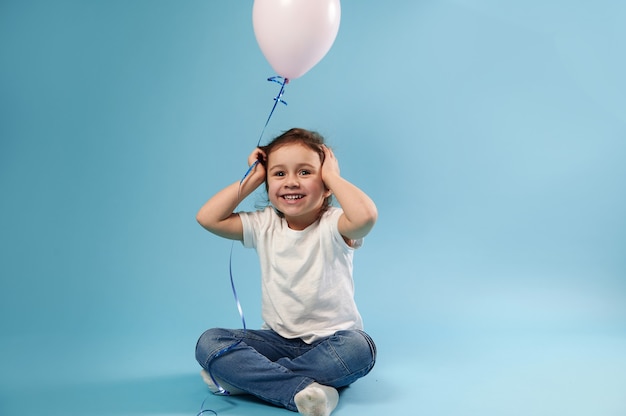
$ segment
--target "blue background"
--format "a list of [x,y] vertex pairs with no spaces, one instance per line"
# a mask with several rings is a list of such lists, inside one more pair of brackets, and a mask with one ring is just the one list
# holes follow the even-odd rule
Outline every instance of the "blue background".
[[[626,6],[614,0],[582,1],[397,0],[392,2],[344,0],[339,35],[327,56],[312,71],[291,82],[266,131],[265,141],[293,125],[320,131],[335,150],[344,176],[365,190],[378,204],[381,219],[354,260],[357,297],[368,330],[378,343],[380,358],[374,372],[344,392],[336,414],[510,415],[626,415],[626,74]],[[264,80],[274,74],[257,46],[251,23],[252,1],[120,1],[3,1],[0,6],[0,415],[115,415],[130,414],[195,415],[207,394],[193,356],[196,339],[209,326],[241,326],[228,281],[230,243],[204,232],[195,221],[195,212],[216,190],[242,176],[279,87]],[[233,271],[249,327],[260,326],[258,271],[254,252],[234,246]],[[223,416],[291,414],[252,400],[209,397],[206,404]],[[254,208],[255,195],[242,208]]]

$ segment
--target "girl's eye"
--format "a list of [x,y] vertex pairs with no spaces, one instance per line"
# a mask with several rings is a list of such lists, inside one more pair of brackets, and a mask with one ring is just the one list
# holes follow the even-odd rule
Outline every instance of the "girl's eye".
[[274,176],[283,176],[285,175],[284,172],[280,171],[278,171],[274,173]]
[[302,175],[309,175],[310,173],[310,171],[308,170],[301,170],[300,173]]

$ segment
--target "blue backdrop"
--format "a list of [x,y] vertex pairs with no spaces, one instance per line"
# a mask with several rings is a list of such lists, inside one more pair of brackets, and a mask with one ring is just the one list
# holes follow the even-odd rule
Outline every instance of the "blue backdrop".
[[[380,220],[355,259],[357,298],[368,330],[378,342],[380,357],[375,371],[343,393],[337,414],[540,415],[626,415],[626,155],[626,59],[624,54],[626,6],[613,0],[583,1],[396,0],[392,2],[344,0],[339,35],[327,56],[310,72],[290,83],[266,133],[265,140],[295,125],[320,131],[335,150],[344,176],[369,193],[379,206]],[[252,1],[149,1],[3,0],[0,9],[0,414],[195,414],[206,394],[193,355],[196,338],[209,326],[241,326],[228,281],[229,242],[208,234],[195,221],[195,212],[214,192],[242,176],[279,87],[264,80],[274,74],[256,44],[251,21]],[[249,327],[260,326],[258,271],[254,252],[234,246],[233,271]],[[253,401],[209,397],[210,405],[223,416],[288,413]],[[254,208],[255,196],[243,208]]]

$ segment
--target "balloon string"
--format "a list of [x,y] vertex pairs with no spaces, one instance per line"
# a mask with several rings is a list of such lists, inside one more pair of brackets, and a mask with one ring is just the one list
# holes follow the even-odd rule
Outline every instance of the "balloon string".
[[[247,330],[244,313],[240,302],[236,288],[232,271],[232,260],[234,245],[234,240],[231,245],[229,259],[229,271],[231,287],[236,304],[243,326],[243,330],[242,339],[229,346],[222,349],[215,354],[207,363],[207,371],[217,390],[214,394],[226,396],[230,395],[230,392],[224,389],[217,381],[213,375],[210,366],[212,361],[231,350],[242,342],[244,336]],[[281,86],[278,95],[273,99],[274,103],[267,119],[264,125],[257,143],[257,147],[259,147],[266,129],[279,102],[287,106],[287,104],[282,98],[286,86],[289,82],[289,80],[280,76],[274,76],[267,79],[269,81],[278,83]],[[241,186],[246,178],[259,161],[257,160],[249,167],[241,179],[239,184],[238,195],[238,200],[240,195]],[[208,409],[203,409],[206,399],[201,403],[201,411],[195,416],[202,416],[205,412],[210,412],[217,416],[215,411]]]
[[[275,98],[274,96],[274,103],[259,137],[257,143],[257,147],[259,147],[264,134],[267,127],[270,121],[278,103],[280,102],[285,105],[288,104],[282,98],[284,93],[285,87],[289,82],[289,78],[284,78],[280,76],[274,76],[267,79],[266,81],[275,82],[281,85],[279,92]],[[243,176],[240,181],[240,186],[252,170],[260,161],[257,160],[249,167]]]
[[289,82],[289,78],[284,78],[280,76],[274,76],[267,79],[267,81],[275,82],[281,85],[278,95],[274,99],[274,103],[272,108],[267,119],[263,128],[260,136],[257,143],[257,148],[260,144],[266,128],[267,127],[277,105],[280,102],[285,105],[287,104],[282,98],[284,93],[285,87]]
[[229,271],[231,287],[235,301],[236,301],[237,308],[241,318],[244,332],[244,335],[247,328],[245,318],[243,311],[237,292],[234,282],[233,274],[232,269],[232,257],[234,245],[234,240],[232,241],[229,259]]
[[208,397],[204,399],[200,407],[200,411],[198,412],[196,416],[201,416],[205,413],[209,412],[215,414],[213,415],[217,416],[217,412],[213,411],[215,410],[208,409],[204,409],[204,407],[205,403],[208,398]]
[[232,258],[234,246],[234,239],[230,247],[229,265],[229,271],[231,287],[233,294],[243,325],[243,330],[242,339],[218,351],[209,361],[207,365],[209,377],[210,377],[217,390],[214,394],[216,395],[229,396],[230,392],[223,388],[214,377],[210,368],[211,362],[220,356],[231,350],[242,342],[244,336],[247,330],[245,318],[235,285],[232,270]]

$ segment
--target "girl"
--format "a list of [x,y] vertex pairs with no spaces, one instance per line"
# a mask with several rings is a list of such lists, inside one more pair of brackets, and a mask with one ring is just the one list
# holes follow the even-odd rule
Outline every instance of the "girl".
[[[197,221],[209,231],[221,237],[242,241],[245,247],[255,248],[259,257],[262,277],[262,316],[264,323],[262,330],[236,330],[213,328],[201,335],[196,347],[196,357],[203,369],[202,376],[215,394],[251,394],[274,405],[281,406],[306,416],[329,416],[339,402],[337,388],[346,386],[368,373],[375,364],[376,345],[363,330],[362,320],[355,303],[352,273],[353,251],[359,247],[377,219],[377,207],[364,192],[340,176],[338,161],[319,134],[302,129],[290,129],[266,146],[255,149],[247,159],[252,168],[242,183],[236,182],[220,191],[207,201],[197,214]],[[234,212],[239,203],[264,182],[271,206],[257,212]],[[341,208],[330,205],[334,194]]]

